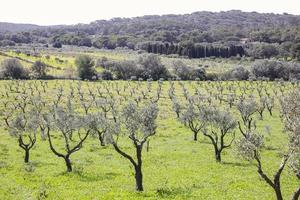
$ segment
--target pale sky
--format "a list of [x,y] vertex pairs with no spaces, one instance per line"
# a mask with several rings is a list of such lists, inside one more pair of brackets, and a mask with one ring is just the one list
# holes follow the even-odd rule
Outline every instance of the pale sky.
[[110,19],[116,17],[131,17],[156,14],[160,15],[165,14],[182,14],[191,13],[197,11],[225,11],[234,9],[238,9],[244,11],[254,11],[268,13],[280,13],[287,12],[287,13],[300,15],[300,0],[105,0],[107,1],[99,0],[0,0],[0,22],[28,23],[42,25],[70,24],[83,23],[87,23],[101,19]]

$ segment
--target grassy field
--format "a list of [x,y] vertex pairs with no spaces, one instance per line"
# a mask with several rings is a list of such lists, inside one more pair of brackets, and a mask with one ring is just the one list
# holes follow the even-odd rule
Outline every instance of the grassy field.
[[[11,137],[3,124],[0,129],[0,200],[21,199],[108,199],[225,199],[266,200],[275,199],[275,195],[272,190],[258,175],[255,163],[244,161],[238,158],[235,153],[235,145],[223,152],[222,163],[215,163],[213,147],[206,138],[201,135],[198,142],[193,141],[192,132],[177,119],[175,113],[172,109],[172,102],[167,94],[171,85],[167,82],[163,82],[161,97],[158,102],[159,108],[158,127],[156,135],[150,139],[150,145],[149,152],[143,151],[144,192],[134,192],[134,170],[128,161],[115,152],[111,146],[100,147],[98,140],[92,137],[88,138],[82,149],[71,157],[75,172],[66,173],[65,165],[62,159],[55,156],[50,150],[47,141],[42,141],[39,136],[37,143],[31,152],[30,163],[24,165],[23,158],[24,152],[18,146],[16,138]],[[262,155],[263,168],[269,176],[273,176],[281,161],[281,153],[286,149],[287,137],[283,130],[283,125],[279,116],[279,99],[282,94],[278,93],[273,117],[265,111],[263,120],[259,120],[259,115],[255,114],[258,130],[265,134],[266,140]],[[147,91],[147,83],[115,81],[116,82],[83,82],[82,87],[86,96],[89,89],[96,93],[96,87],[102,88],[102,95],[109,97],[104,87],[112,88],[121,87],[121,92],[119,96],[114,88],[110,90],[120,108],[128,101],[140,96],[142,91]],[[274,90],[280,91],[280,84],[271,82],[258,85],[248,82],[183,82],[191,96],[195,94],[195,88],[199,89],[202,95],[206,96],[210,93],[216,93],[218,84],[224,85],[227,89],[231,85],[237,88],[236,94],[240,95],[245,86],[247,95],[250,95],[250,86],[254,86],[254,96],[258,98],[256,89],[262,86],[270,91],[271,95],[275,97]],[[299,186],[299,182],[287,167],[282,176],[282,187],[284,199],[290,199],[292,194]],[[77,82],[71,81],[55,81],[48,81],[48,88],[42,95],[49,102],[54,99],[60,85],[68,92],[71,85],[76,88]],[[5,85],[16,85],[16,81],[0,81],[1,101],[13,100],[18,93],[10,93]],[[175,92],[177,97],[183,105],[187,103],[185,99],[179,82],[175,82]],[[123,149],[133,154],[134,148],[125,136],[120,143]],[[141,101],[146,102],[155,96],[158,85],[155,81],[147,99]],[[218,99],[212,98],[213,104],[228,110],[229,108],[226,102],[219,103]],[[284,83],[284,92],[290,90],[293,86],[289,83]],[[33,81],[25,81],[20,84],[27,89]],[[237,120],[241,120],[234,106],[232,110]],[[226,89],[222,95],[226,96],[230,92]],[[270,128],[270,133],[265,133],[266,126]],[[9,98],[4,95],[7,90],[10,94]],[[241,137],[240,133],[236,129],[237,137]],[[59,138],[55,143],[59,145]],[[37,91],[32,95],[35,96]]]

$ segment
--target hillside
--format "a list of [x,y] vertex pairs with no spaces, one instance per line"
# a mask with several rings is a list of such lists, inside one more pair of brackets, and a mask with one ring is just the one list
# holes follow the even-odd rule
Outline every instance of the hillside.
[[14,32],[31,31],[37,29],[39,29],[43,27],[41,26],[30,24],[20,24],[14,23],[0,22],[0,32]]
[[[167,15],[159,16],[155,15],[130,18],[114,18],[110,20],[99,20],[86,24],[69,25],[42,27],[31,25],[6,24],[1,30],[7,30],[11,33],[0,34],[0,46],[14,45],[17,43],[30,43],[55,44],[83,46],[110,49],[114,49],[118,47],[125,47],[131,49],[141,49],[152,53],[167,54],[176,54],[193,58],[214,56],[219,57],[228,57],[237,55],[244,56],[244,55],[263,58],[276,56],[285,57],[298,57],[300,38],[300,16],[287,14],[266,14],[254,12],[244,12],[236,10],[224,12],[208,12],[204,11],[181,15]],[[208,47],[210,52],[205,52]]]

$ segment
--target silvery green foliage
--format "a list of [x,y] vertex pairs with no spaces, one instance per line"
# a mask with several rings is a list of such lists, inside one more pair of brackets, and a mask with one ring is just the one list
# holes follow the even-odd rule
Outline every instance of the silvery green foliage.
[[299,180],[300,178],[300,152],[295,152],[297,153],[292,154],[292,156],[291,156],[289,165],[290,167],[291,168],[298,178]]
[[212,116],[211,119],[215,127],[222,131],[221,132],[225,133],[231,131],[235,128],[237,124],[236,121],[230,112],[221,110],[215,110],[215,111]]
[[213,109],[210,108],[204,105],[198,104],[200,105],[196,105],[194,100],[190,100],[188,105],[186,109],[182,114],[180,118],[181,122],[186,126],[190,128],[191,132],[192,130],[194,134],[194,141],[197,141],[198,139],[198,133],[206,127],[209,120],[208,118],[211,117],[211,116]]
[[182,107],[178,102],[175,96],[174,98],[173,96],[172,101],[172,107],[177,116],[177,118],[179,118],[182,108]]
[[[142,107],[138,107],[135,103],[130,102],[123,108],[122,115],[122,124],[126,130],[124,134],[128,136],[132,142],[135,148],[136,155],[136,161],[134,157],[122,150],[118,145],[118,139],[119,134],[114,129],[109,131],[107,136],[114,148],[117,152],[125,158],[128,159],[133,166],[135,171],[136,187],[136,191],[143,191],[143,185],[142,162],[142,151],[144,143],[147,142],[148,138],[156,133],[156,129],[157,127],[156,123],[156,119],[158,115],[158,108],[156,104],[151,103],[146,105]],[[114,136],[118,136],[115,138]]]
[[59,130],[63,135],[67,137],[72,138],[73,134],[76,130],[77,133],[80,138],[80,130],[83,130],[85,133],[85,130],[89,128],[89,125],[90,121],[88,115],[81,115],[78,113],[74,111],[74,108],[72,103],[72,99],[68,99],[66,108],[59,105],[60,106],[54,106],[51,114],[53,115],[49,119],[49,115],[47,116],[49,125],[52,125],[52,128]]
[[125,127],[130,138],[139,142],[143,142],[144,141],[150,136],[154,135],[156,131],[157,126],[155,121],[157,117],[158,113],[158,108],[156,104],[151,104],[147,105],[144,107],[140,108],[135,104],[131,102],[125,106],[123,110],[122,115],[124,122]]
[[251,99],[244,100],[240,100],[237,104],[237,108],[240,113],[240,114],[245,125],[251,120],[251,116],[255,113],[257,109],[256,110],[257,105],[254,99],[250,98]]
[[286,97],[281,101],[281,106],[283,118],[285,125],[286,130],[288,130],[290,148],[294,151],[296,152],[300,152],[300,90],[295,90],[297,91],[293,91]]
[[255,159],[255,158],[257,155],[259,158],[259,154],[260,150],[264,144],[264,137],[261,135],[254,132],[251,132],[247,134],[247,137],[242,137],[237,141],[236,145],[237,155],[244,159],[249,161]]
[[104,98],[100,98],[96,100],[96,107],[101,109],[104,113],[106,117],[106,114],[110,111],[111,107],[112,103],[113,105],[113,100],[111,99]]
[[[26,115],[24,114],[20,114],[16,116],[16,117],[12,119],[9,129],[9,132],[11,136],[16,137],[28,135],[29,136],[34,134],[35,135],[39,127],[38,124],[38,119],[32,110],[30,113],[29,111]],[[32,114],[34,115],[31,115]]]
[[208,117],[207,112],[209,112],[209,109],[205,109],[207,108],[203,106],[197,106],[193,103],[189,103],[186,110],[183,112],[181,117],[180,118],[181,122],[188,125],[191,123],[198,124],[205,122],[207,117]]
[[31,115],[35,120],[36,125],[40,130],[42,140],[45,140],[47,136],[46,132],[47,126],[47,121],[45,121],[45,115],[47,115],[45,112],[45,106],[46,104],[39,95],[38,97],[32,97],[31,99],[31,103],[33,106],[32,112]]
[[120,132],[120,123],[106,117],[105,116],[102,112],[98,112],[96,113],[90,114],[87,116],[88,120],[88,127],[91,131],[92,136],[99,136],[103,137],[104,141],[103,140],[104,144],[109,144],[113,143],[113,135],[118,136]]
[[54,123],[56,128],[62,132],[67,133],[71,132],[71,131],[76,129],[79,128],[82,122],[80,118],[77,116],[70,110],[66,111],[63,107],[58,107],[54,109],[53,117]]

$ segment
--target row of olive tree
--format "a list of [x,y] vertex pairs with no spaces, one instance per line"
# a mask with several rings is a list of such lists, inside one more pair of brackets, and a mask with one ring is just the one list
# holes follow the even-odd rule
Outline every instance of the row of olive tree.
[[[262,88],[258,89],[259,99],[258,103],[251,95],[248,99],[242,94],[236,103],[236,107],[241,117],[241,121],[236,121],[231,112],[225,111],[211,103],[211,100],[198,96],[197,91],[195,96],[190,96],[186,90],[184,85],[182,84],[184,96],[187,101],[187,106],[179,104],[175,94],[174,83],[172,82],[169,91],[169,95],[173,103],[173,109],[178,117],[184,125],[191,129],[194,135],[194,140],[197,141],[200,132],[211,141],[214,148],[216,162],[221,162],[221,154],[223,150],[231,146],[235,138],[234,129],[238,125],[241,135],[236,142],[236,148],[238,156],[248,161],[252,160],[256,161],[257,171],[266,183],[273,188],[278,200],[282,200],[281,179],[282,173],[287,164],[294,171],[297,178],[300,179],[300,161],[299,152],[300,142],[299,133],[300,108],[299,103],[300,94],[299,90],[290,94],[285,98],[281,99],[282,112],[281,117],[285,123],[285,127],[289,137],[288,149],[283,152],[282,160],[278,169],[275,173],[273,179],[265,173],[263,166],[263,161],[261,157],[261,152],[264,147],[264,136],[256,131],[256,123],[254,119],[254,114],[258,113],[261,120],[264,108],[267,107],[271,117],[274,104],[274,98],[268,97],[269,99],[262,95]],[[292,198],[294,200],[298,199],[300,194],[300,188],[297,188]],[[221,85],[218,92],[222,93]],[[232,106],[229,102],[229,108]]]
[[[257,171],[262,178],[274,191],[278,200],[282,200],[281,177],[283,171],[288,164],[294,173],[298,180],[300,180],[300,136],[299,132],[300,110],[299,99],[300,101],[300,95],[299,90],[291,92],[287,97],[283,97],[281,101],[281,109],[282,113],[281,117],[285,125],[285,129],[289,137],[289,140],[287,145],[287,149],[283,150],[282,155],[283,153],[282,160],[278,168],[273,177],[273,179],[268,175],[265,172],[262,165],[261,151],[264,145],[264,137],[253,129],[250,122],[246,130],[247,131],[242,131],[241,126],[240,127],[241,132],[243,133],[243,137],[239,139],[237,143],[237,147],[238,153],[242,158],[249,161],[254,160],[256,163]],[[293,195],[292,200],[296,200],[299,199],[300,193],[300,188],[299,186]]]
[[[113,101],[103,101],[102,99],[90,98],[94,103],[93,109],[88,108],[88,99],[93,94],[83,95],[79,86],[77,87],[79,94],[83,96],[76,101],[72,88],[69,95],[61,87],[55,96],[53,101],[48,104],[45,99],[40,96],[36,96],[32,97],[26,94],[16,96],[15,100],[3,102],[2,116],[11,136],[17,139],[19,146],[24,150],[25,154],[24,159],[25,163],[29,163],[30,150],[35,146],[37,139],[37,135],[40,134],[42,139],[48,141],[49,147],[53,154],[64,160],[68,172],[73,172],[71,157],[83,147],[89,137],[98,138],[102,146],[111,144],[117,153],[129,160],[135,169],[136,191],[143,191],[142,154],[143,147],[150,137],[156,134],[156,120],[158,113],[158,109],[156,103],[145,103],[140,106],[132,102],[127,103],[121,111],[114,109]],[[134,144],[136,155],[131,155],[125,151],[120,145],[119,141],[128,138]],[[78,109],[78,104],[86,111],[83,112]],[[66,94],[68,97],[63,99]]]

